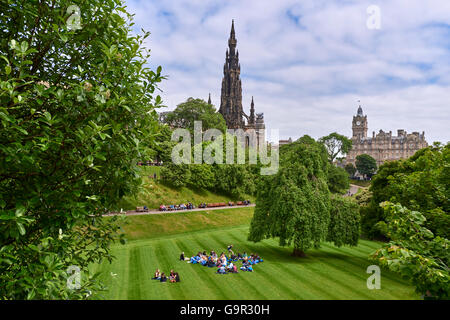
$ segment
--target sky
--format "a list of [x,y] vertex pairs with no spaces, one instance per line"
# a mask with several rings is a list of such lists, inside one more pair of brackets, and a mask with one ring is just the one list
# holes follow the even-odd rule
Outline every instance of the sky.
[[167,107],[158,111],[170,111],[189,97],[207,99],[210,92],[213,106],[219,109],[223,68],[232,19],[234,20],[240,62],[244,111],[248,114],[253,95],[257,114],[263,112],[267,130],[278,129],[280,139],[296,139],[306,134],[316,138],[335,132],[351,137],[351,122],[360,104],[368,117],[369,135],[380,130],[396,134],[398,129],[404,129],[408,132],[424,131],[428,144],[437,141],[447,143],[450,139],[450,0],[381,0],[377,1],[327,0],[276,1],[270,0],[126,0],[128,11],[134,14],[135,33],[142,29],[152,32],[145,45],[152,52],[148,63],[151,68],[162,66],[162,73],[168,77],[159,86],[164,103]]

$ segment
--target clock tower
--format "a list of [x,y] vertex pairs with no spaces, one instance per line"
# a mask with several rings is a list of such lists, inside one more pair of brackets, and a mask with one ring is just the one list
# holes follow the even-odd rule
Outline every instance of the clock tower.
[[359,139],[366,138],[368,129],[367,115],[363,115],[363,111],[360,105],[359,107],[356,116],[353,116],[352,127],[353,136],[351,137],[354,139]]

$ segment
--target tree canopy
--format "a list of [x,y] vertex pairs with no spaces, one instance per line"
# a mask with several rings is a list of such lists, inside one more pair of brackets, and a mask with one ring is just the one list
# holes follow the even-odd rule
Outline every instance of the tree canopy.
[[[154,72],[145,66],[149,55],[143,46],[144,40],[150,34],[132,35],[131,18],[121,0],[103,1],[76,1],[81,19],[77,29],[71,24],[73,11],[67,10],[73,1],[22,1],[3,5],[0,20],[0,273],[0,299],[76,299],[94,295],[99,287],[87,270],[89,264],[112,258],[109,247],[111,242],[118,237],[116,218],[101,218],[122,196],[134,190],[139,184],[135,165],[141,152],[145,151],[141,141],[152,140],[157,116],[154,109],[162,100],[155,94],[156,84],[162,79],[160,66]],[[76,291],[67,287],[68,268],[74,265],[82,274],[82,282]]]
[[424,226],[426,219],[420,212],[410,210],[402,205],[386,202],[381,204],[386,214],[388,237],[392,240],[372,254],[371,259],[382,266],[386,267],[395,272],[399,273],[405,278],[411,280],[416,287],[416,291],[426,297],[432,297],[440,299],[450,299],[450,275],[449,271],[450,253],[450,241],[446,238],[441,237],[434,234]]
[[420,211],[426,218],[425,227],[438,235],[449,238],[450,222],[449,212],[450,208],[450,169],[450,144],[444,145],[437,144],[420,150],[408,159],[387,162],[380,166],[379,170],[372,180],[370,190],[373,194],[368,210],[363,216],[363,223],[364,231],[370,236],[377,236],[385,227],[384,213],[379,206],[380,202],[390,201],[402,204],[412,210]]
[[367,154],[361,154],[356,157],[356,167],[359,173],[366,177],[370,177],[376,172],[377,168],[376,160],[371,156]]
[[319,143],[320,142],[324,144],[327,150],[328,156],[329,161],[332,162],[336,159],[338,155],[345,156],[350,150],[352,146],[352,140],[346,137],[335,132],[330,134],[319,139]]
[[[327,153],[324,146],[307,135],[288,145],[283,145],[280,150],[280,167],[278,173],[272,176],[266,176],[261,178],[258,186],[255,212],[251,224],[248,239],[255,242],[268,238],[277,237],[281,246],[294,245],[294,255],[304,255],[304,251],[313,247],[319,247],[321,242],[327,239],[330,226],[330,219],[331,195],[327,185],[327,177],[329,165]],[[353,244],[354,240],[350,233],[340,230],[332,240],[339,245],[345,243]],[[340,215],[336,214],[333,219],[335,228],[340,228],[337,220]]]
[[165,120],[168,125],[177,128],[184,128],[189,129],[192,135],[194,128],[194,121],[202,121],[202,130],[217,129],[224,133],[227,129],[225,120],[221,114],[217,112],[213,105],[209,104],[201,99],[188,98],[186,101],[178,105],[174,111],[168,113]]

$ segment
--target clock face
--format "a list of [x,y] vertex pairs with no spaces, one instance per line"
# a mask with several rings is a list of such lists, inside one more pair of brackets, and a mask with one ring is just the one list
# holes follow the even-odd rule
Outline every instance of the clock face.
[[356,125],[360,125],[361,123],[362,122],[358,121],[357,120]]

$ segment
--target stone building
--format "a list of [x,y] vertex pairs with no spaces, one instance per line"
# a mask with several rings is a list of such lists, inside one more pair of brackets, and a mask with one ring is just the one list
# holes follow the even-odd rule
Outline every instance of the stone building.
[[355,116],[353,116],[352,127],[352,149],[348,154],[345,162],[355,164],[357,155],[367,154],[373,157],[377,162],[378,166],[386,161],[393,160],[404,159],[410,157],[417,151],[428,146],[425,137],[425,133],[414,132],[409,134],[403,129],[397,129],[397,136],[392,136],[392,131],[386,132],[381,130],[376,135],[374,130],[371,137],[367,137],[368,127],[367,115],[364,115],[360,105]]
[[[239,51],[236,49],[237,41],[235,36],[234,21],[233,19],[231,29],[230,36],[228,40],[228,48],[226,52],[226,57],[223,71],[224,75],[222,81],[221,98],[219,111],[223,116],[229,129],[241,129],[248,133],[254,132],[256,135],[256,141],[257,145],[265,141],[265,126],[263,113],[255,113],[254,101],[252,96],[249,116],[244,112],[242,104],[242,90],[240,74]],[[211,104],[210,97],[207,101]]]

